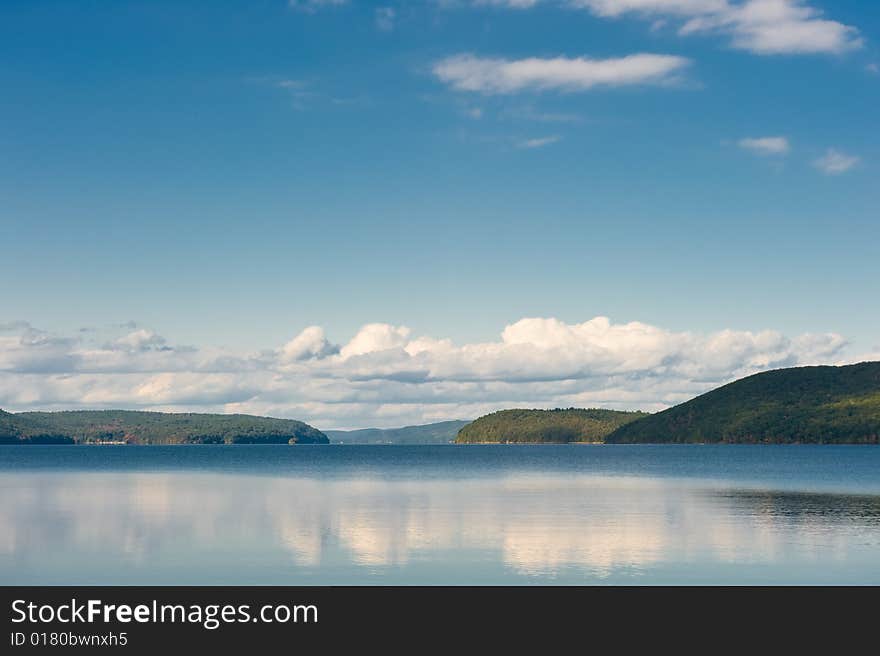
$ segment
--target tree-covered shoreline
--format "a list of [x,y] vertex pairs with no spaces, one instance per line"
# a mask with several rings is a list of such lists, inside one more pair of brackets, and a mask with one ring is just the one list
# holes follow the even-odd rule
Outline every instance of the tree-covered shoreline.
[[656,414],[618,412],[598,409],[506,410],[487,415],[464,427],[459,433],[456,443],[553,443],[600,442],[608,444],[719,443],[744,444],[880,444],[880,362],[865,362],[853,365],[800,367],[767,371],[735,381]]
[[514,409],[498,411],[481,417],[462,428],[455,441],[459,444],[516,443],[599,443],[617,427],[647,415],[641,412],[627,412],[603,409],[586,409],[568,408],[547,410],[537,409]]
[[330,441],[322,432],[300,421],[239,414],[175,413],[116,410],[79,410],[75,411],[10,413],[0,410],[0,444],[99,444],[114,443],[137,444],[326,444]]
[[[509,409],[488,414],[461,427],[455,439],[456,444],[499,443],[529,444],[570,443],[645,444],[658,443],[809,444],[880,444],[880,362],[866,362],[854,365],[799,367],[763,372],[729,383],[657,414],[601,409]],[[328,435],[301,421],[237,414],[170,413],[116,410],[90,410],[10,413],[0,410],[0,444],[328,444]],[[442,442],[462,422],[442,422],[437,424],[394,429],[335,432],[339,440],[388,442],[408,436],[412,443]]]
[[679,405],[619,428],[607,437],[606,442],[619,444],[628,443],[837,444],[880,444],[880,362],[865,362],[847,366],[817,366],[780,369],[756,374],[722,386]]

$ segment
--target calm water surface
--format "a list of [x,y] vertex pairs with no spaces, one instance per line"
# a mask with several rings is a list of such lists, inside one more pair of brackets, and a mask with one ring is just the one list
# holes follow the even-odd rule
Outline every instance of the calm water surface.
[[880,583],[880,448],[813,446],[347,446],[0,447],[0,584],[418,584],[627,583]]

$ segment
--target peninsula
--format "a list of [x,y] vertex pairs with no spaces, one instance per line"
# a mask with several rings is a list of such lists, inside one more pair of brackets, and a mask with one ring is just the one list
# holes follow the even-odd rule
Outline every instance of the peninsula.
[[239,414],[170,413],[116,410],[8,413],[0,410],[0,444],[77,444],[81,443],[172,444],[326,444],[330,441],[324,433],[301,421]]

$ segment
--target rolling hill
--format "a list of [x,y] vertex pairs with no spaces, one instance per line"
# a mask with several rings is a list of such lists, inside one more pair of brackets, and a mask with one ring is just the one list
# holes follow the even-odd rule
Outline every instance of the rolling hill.
[[349,444],[406,444],[410,445],[425,444],[446,444],[454,441],[459,429],[471,422],[464,420],[454,420],[423,425],[417,425],[391,429],[385,429],[371,428],[348,431],[328,430],[324,432],[332,443]]
[[74,440],[70,436],[53,431],[50,427],[41,425],[37,422],[17,415],[0,410],[0,444],[73,444]]
[[762,372],[727,384],[684,403],[618,428],[605,439],[609,443],[804,443],[877,444],[880,439],[880,362],[867,362],[853,365],[801,367]]
[[456,443],[543,443],[602,442],[607,435],[620,426],[646,416],[640,412],[626,412],[603,409],[580,409],[571,408],[549,410],[527,409],[502,410],[479,418],[461,429],[456,437]]
[[0,411],[0,443],[11,444],[97,443],[118,442],[138,444],[325,444],[330,441],[322,432],[300,421],[238,414],[169,413],[114,410],[37,412],[11,413]]

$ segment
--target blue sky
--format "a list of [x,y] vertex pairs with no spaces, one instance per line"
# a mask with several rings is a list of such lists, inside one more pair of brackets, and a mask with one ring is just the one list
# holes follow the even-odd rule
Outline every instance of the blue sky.
[[[409,327],[408,338],[450,339],[458,348],[497,343],[504,329],[526,317],[544,317],[572,327],[606,315],[614,326],[636,322],[705,340],[727,331],[751,335],[774,330],[793,343],[803,334],[835,334],[846,346],[754,360],[708,377],[715,381],[770,364],[834,360],[880,352],[878,177],[880,84],[879,7],[875,2],[815,0],[501,0],[445,2],[177,2],[5,2],[0,10],[0,226],[3,309],[0,317],[17,355],[0,356],[0,407],[90,405],[82,389],[62,397],[45,390],[53,376],[96,374],[94,364],[65,371],[71,353],[93,353],[142,331],[138,348],[233,353],[247,361],[280,348],[310,326],[320,326],[332,359],[368,324]],[[361,377],[377,387],[350,419],[327,427],[438,418],[532,397],[468,391],[474,405],[431,410],[432,387],[394,415],[401,391],[381,391],[382,367],[355,374],[348,364],[344,371],[308,373],[308,381],[350,381],[342,398],[362,404]],[[94,395],[94,404],[239,408],[312,416],[304,401],[256,404],[265,387],[254,382],[257,393],[215,397]],[[700,387],[692,372],[672,391],[573,400],[659,407]],[[65,345],[66,356],[51,366],[24,366],[20,349],[28,340]],[[520,361],[489,377],[498,384],[526,368]],[[587,378],[604,371],[592,359],[578,370]],[[431,386],[441,379],[434,365],[420,364]],[[106,376],[130,374],[131,362],[116,370],[100,369]],[[174,374],[152,364],[145,377]],[[22,375],[36,386],[21,397]],[[379,340],[382,351],[401,347]],[[558,392],[534,402],[555,402]]]

